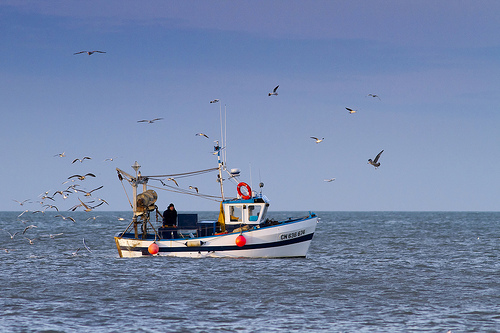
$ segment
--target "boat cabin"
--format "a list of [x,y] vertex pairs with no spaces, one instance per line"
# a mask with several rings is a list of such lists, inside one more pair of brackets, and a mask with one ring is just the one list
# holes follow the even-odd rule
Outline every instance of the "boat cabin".
[[224,219],[226,227],[246,225],[259,225],[264,221],[269,205],[269,201],[266,196],[261,195],[247,199],[238,199],[223,201]]

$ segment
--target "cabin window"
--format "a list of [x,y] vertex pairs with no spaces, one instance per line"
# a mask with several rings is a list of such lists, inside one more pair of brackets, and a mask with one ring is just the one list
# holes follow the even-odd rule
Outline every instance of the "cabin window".
[[248,219],[250,222],[254,222],[258,220],[261,209],[261,206],[248,205]]
[[241,222],[242,220],[242,206],[231,206],[230,209],[230,221],[233,222]]

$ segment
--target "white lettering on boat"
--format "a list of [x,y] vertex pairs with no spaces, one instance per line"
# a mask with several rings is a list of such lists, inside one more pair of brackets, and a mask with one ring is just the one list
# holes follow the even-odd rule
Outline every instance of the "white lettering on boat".
[[304,228],[303,230],[300,230],[287,233],[280,234],[279,237],[280,240],[287,240],[292,239],[305,235],[306,232]]

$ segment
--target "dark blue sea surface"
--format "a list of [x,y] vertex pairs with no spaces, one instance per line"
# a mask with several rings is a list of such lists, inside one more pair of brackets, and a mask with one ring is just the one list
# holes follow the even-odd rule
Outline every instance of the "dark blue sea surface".
[[[62,213],[76,218],[76,223],[55,216],[57,212],[33,213],[0,212],[0,257],[0,331],[9,332],[441,332],[500,332],[500,213],[476,212],[315,212],[321,217],[307,257],[303,259],[194,259],[154,257],[120,259],[112,236],[129,225],[130,212]],[[305,214],[305,212],[279,212],[269,215],[278,219]],[[217,212],[199,212],[200,219],[217,218]],[[38,226],[21,233],[30,224]],[[6,231],[18,232],[12,239]],[[92,252],[88,252],[83,245],[84,240]]]

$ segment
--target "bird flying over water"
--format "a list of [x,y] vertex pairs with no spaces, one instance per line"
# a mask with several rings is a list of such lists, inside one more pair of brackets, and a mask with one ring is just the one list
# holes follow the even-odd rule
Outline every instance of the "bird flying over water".
[[155,119],[147,120],[147,119],[136,121],[138,122],[153,123],[156,121],[164,119],[162,118],[153,118]]
[[276,95],[276,96],[278,95],[277,90],[279,87],[279,85],[277,85],[273,90],[273,92],[268,93],[268,96]]
[[91,55],[94,53],[107,53],[103,51],[93,50],[95,51],[82,51],[74,53],[73,55],[81,54],[86,53],[90,56]]
[[317,144],[318,143],[321,143],[324,139],[325,138],[320,139],[315,137],[309,137],[315,140]]
[[94,208],[96,207],[91,207],[86,204],[82,202],[80,198],[77,199],[80,201],[80,204],[78,204],[69,209],[74,212],[78,207],[83,207],[85,208],[84,211],[89,212]]
[[350,108],[347,108],[346,106],[346,110],[351,114],[358,112],[357,111]]
[[50,208],[56,209],[58,212],[59,210],[56,206],[47,204],[42,207],[46,208],[45,210],[49,209]]
[[91,253],[92,253],[92,252],[88,246],[86,245],[85,240],[83,237],[83,244],[87,251]]
[[85,193],[85,196],[91,196],[92,192],[96,191],[104,187],[102,186],[99,187],[94,189],[90,191],[85,191],[80,189],[76,189],[76,191],[82,192]]
[[192,189],[195,190],[198,194],[199,192],[198,188],[193,186],[189,186],[189,189]]
[[202,133],[198,133],[194,135],[197,136],[203,136],[207,138],[209,138],[206,134]]
[[381,155],[384,150],[383,150],[379,153],[378,153],[374,160],[370,159],[369,158],[368,163],[374,166],[376,170],[380,165],[380,161],[379,163],[378,161]]
[[335,180],[337,178],[332,178],[330,179],[326,179],[323,181],[327,182],[331,182]]
[[220,101],[219,99],[215,99],[211,101],[209,102],[211,103],[216,103]]
[[8,233],[11,239],[13,239],[16,234],[20,232],[21,231],[18,231],[13,234],[12,234],[8,231],[4,229],[0,229],[1,230],[2,230]]
[[27,200],[20,201],[13,199],[12,200],[18,203],[22,206],[25,205],[23,204],[27,202],[31,199],[25,199]]
[[76,220],[73,218],[69,216],[67,217],[60,215],[56,215],[53,217],[60,217],[64,220],[68,220],[67,219],[72,221],[72,222],[76,223]]
[[30,239],[26,237],[25,237],[29,242],[30,245],[33,245],[34,244],[34,240],[36,240],[36,238],[32,239]]
[[53,156],[55,157],[65,157],[66,156],[64,151],[63,153],[60,153]]
[[37,228],[37,226],[35,225],[30,225],[28,226],[23,230],[22,234],[25,234],[26,231],[32,228]]

